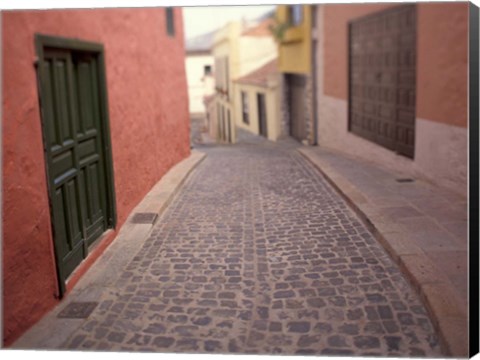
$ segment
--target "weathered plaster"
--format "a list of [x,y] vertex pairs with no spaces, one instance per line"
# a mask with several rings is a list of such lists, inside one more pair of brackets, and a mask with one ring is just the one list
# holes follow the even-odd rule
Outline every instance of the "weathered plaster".
[[468,2],[461,3],[428,3],[418,4],[417,41],[417,117],[462,127],[467,127],[468,75]]
[[203,103],[203,98],[214,93],[214,81],[212,75],[204,76],[204,66],[210,65],[213,73],[213,62],[214,64],[213,56],[209,54],[205,55],[191,54],[186,54],[185,65],[188,85],[189,109],[190,114],[205,113],[205,107]]
[[[458,3],[417,3],[417,94],[416,99],[417,117],[424,118],[452,125],[466,127],[467,121],[468,21],[468,2]],[[343,99],[348,99],[348,22],[362,16],[392,7],[399,6],[399,4],[327,4],[316,8],[323,8],[318,13],[318,18],[323,17],[322,24],[318,27],[324,38],[323,52],[324,66],[323,88],[326,95]]]
[[[268,86],[264,87],[246,84],[236,83],[235,88],[236,103],[240,105],[235,107],[236,113],[236,126],[247,130],[255,134],[259,135],[259,126],[258,105],[257,94],[261,93],[265,95],[265,99],[267,124],[267,138],[270,140],[275,141],[279,138],[281,129],[281,124],[279,112],[279,93],[280,89],[278,83],[280,77],[276,74],[269,79]],[[242,92],[246,93],[248,99],[249,125],[243,122],[242,104],[241,97]]]
[[132,209],[169,168],[189,154],[189,130],[187,92],[185,77],[182,16],[180,8],[175,8],[175,38],[166,34],[165,9],[147,9],[69,10],[39,11],[14,11],[3,13],[2,47],[3,51],[3,163],[3,326],[5,343],[9,344],[57,303],[57,286],[46,179],[40,116],[35,69],[34,34],[39,33],[103,43],[105,48],[106,68],[117,213],[117,230],[122,225]]

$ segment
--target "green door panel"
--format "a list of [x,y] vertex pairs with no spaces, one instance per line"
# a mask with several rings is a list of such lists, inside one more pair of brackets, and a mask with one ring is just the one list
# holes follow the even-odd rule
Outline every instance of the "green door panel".
[[[113,185],[111,170],[111,155],[109,148],[108,114],[106,112],[106,97],[104,85],[101,80],[103,73],[103,60],[97,44],[93,44],[94,51],[82,48],[88,48],[89,43],[81,43],[75,40],[60,39],[38,36],[37,41],[37,52],[39,56],[38,77],[49,190],[55,250],[61,293],[65,291],[65,283],[68,277],[88,254],[88,249],[113,223],[114,212],[112,195]],[[58,41],[66,46],[57,46]],[[47,46],[51,42],[55,46]]]

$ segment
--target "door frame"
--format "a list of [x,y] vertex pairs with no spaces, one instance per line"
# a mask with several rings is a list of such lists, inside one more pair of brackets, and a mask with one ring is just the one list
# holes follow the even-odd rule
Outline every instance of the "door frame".
[[50,184],[50,180],[49,169],[52,165],[47,152],[47,144],[45,122],[45,115],[42,106],[42,88],[41,81],[45,76],[43,67],[39,66],[44,58],[44,49],[48,47],[51,48],[58,48],[64,50],[89,52],[94,53],[97,58],[98,91],[99,97],[100,123],[104,148],[105,173],[107,190],[107,207],[106,211],[107,229],[115,229],[117,222],[117,215],[114,183],[113,160],[111,142],[110,126],[108,108],[108,97],[106,79],[104,47],[103,44],[96,43],[75,39],[40,34],[36,33],[34,39],[36,54],[37,57],[35,63],[37,79],[37,85],[44,152],[48,197],[51,223],[52,237],[54,244],[54,249],[56,264],[55,264],[59,289],[59,297],[61,298],[66,290],[66,284],[67,278],[63,279],[59,268],[60,262],[57,246],[55,244],[55,234],[53,218],[53,190]]

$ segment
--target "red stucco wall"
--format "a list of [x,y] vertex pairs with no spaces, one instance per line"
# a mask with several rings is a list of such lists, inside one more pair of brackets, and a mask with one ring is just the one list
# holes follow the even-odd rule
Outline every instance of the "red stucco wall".
[[324,6],[324,90],[324,94],[343,99],[348,99],[348,22],[353,19],[360,17],[373,12],[383,10],[396,4],[354,4],[348,5],[344,4],[332,5],[328,4]]
[[422,118],[462,127],[467,127],[468,81],[468,3],[430,3],[418,5],[418,39],[417,46],[420,51],[417,60],[417,116]]
[[184,66],[183,27],[181,9],[175,8],[175,38],[166,35],[165,10],[160,9],[133,9],[34,11],[5,12],[2,19],[3,31],[3,200],[3,321],[4,343],[8,345],[57,303],[55,296],[57,289],[42,139],[35,69],[34,32],[103,43],[105,48],[107,83],[116,198],[118,230],[134,207],[171,166],[189,155],[189,127],[187,90]]
[[[468,3],[418,3],[417,8],[417,117],[439,122],[463,127],[467,127],[467,93],[468,19]],[[348,96],[348,21],[400,4],[378,4],[324,5],[324,94],[346,100]]]

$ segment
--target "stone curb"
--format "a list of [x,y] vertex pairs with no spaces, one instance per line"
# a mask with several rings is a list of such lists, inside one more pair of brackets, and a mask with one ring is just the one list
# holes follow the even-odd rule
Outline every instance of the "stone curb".
[[66,342],[71,335],[83,325],[86,319],[67,319],[57,318],[58,313],[64,309],[70,302],[98,302],[106,291],[114,290],[116,281],[119,273],[122,269],[135,255],[139,248],[145,243],[155,223],[143,224],[136,224],[132,222],[133,215],[138,212],[153,212],[157,214],[157,220],[172,201],[192,172],[205,158],[206,154],[193,149],[190,156],[171,168],[132,211],[120,229],[115,239],[104,252],[87,271],[68,295],[54,308],[10,346],[11,349],[31,349],[31,344],[35,344],[35,349],[59,349],[62,343]]
[[150,191],[144,198],[137,207],[133,210],[131,214],[138,212],[154,212],[159,216],[171,202],[192,171],[203,161],[206,156],[206,154],[193,149],[190,156],[174,166],[162,178]]
[[468,358],[468,319],[466,311],[458,298],[454,288],[444,274],[439,271],[424,252],[403,234],[401,229],[396,223],[375,217],[377,213],[368,205],[367,196],[360,191],[347,179],[340,174],[309,147],[303,147],[296,150],[313,165],[338,192],[346,201],[382,245],[404,273],[409,279],[425,304],[430,315],[434,326],[439,334],[441,345],[444,352],[450,356],[464,358]]

